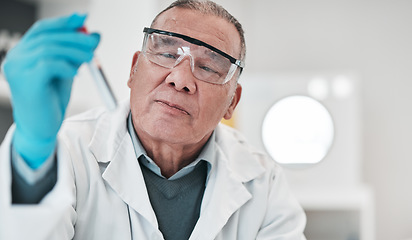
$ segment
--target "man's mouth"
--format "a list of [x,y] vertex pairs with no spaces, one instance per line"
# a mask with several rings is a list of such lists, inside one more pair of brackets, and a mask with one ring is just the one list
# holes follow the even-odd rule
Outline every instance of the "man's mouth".
[[177,109],[178,110],[185,114],[190,115],[188,111],[187,111],[182,107],[178,105],[170,103],[171,102],[168,102],[160,100],[156,100],[155,102],[166,105],[171,108]]

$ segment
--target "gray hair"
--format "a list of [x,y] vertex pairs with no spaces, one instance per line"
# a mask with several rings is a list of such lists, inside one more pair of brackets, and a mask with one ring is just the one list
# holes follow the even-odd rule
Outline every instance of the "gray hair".
[[166,8],[158,14],[152,22],[152,26],[154,25],[160,15],[170,9],[175,7],[199,11],[201,14],[216,16],[224,19],[235,26],[239,34],[241,42],[241,46],[240,60],[244,61],[246,54],[246,49],[244,33],[242,26],[236,18],[228,12],[228,11],[218,4],[209,0],[177,0],[172,3]]

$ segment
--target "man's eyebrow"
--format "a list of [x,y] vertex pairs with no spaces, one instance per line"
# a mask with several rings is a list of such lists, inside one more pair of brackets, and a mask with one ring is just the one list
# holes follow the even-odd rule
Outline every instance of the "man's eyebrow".
[[172,37],[162,36],[158,36],[159,41],[155,41],[163,44],[171,45],[175,45],[180,42],[179,40],[181,39],[177,39]]
[[213,59],[215,59],[220,56],[221,56],[221,55],[212,50],[205,48],[204,49],[204,53]]

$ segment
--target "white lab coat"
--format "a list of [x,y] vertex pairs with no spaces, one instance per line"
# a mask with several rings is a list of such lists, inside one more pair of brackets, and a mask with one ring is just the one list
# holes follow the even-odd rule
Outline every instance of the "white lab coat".
[[[58,180],[52,191],[37,205],[11,205],[10,143],[13,132],[13,127],[9,131],[0,150],[0,240],[45,239],[63,240],[68,239],[91,240],[164,239],[158,228],[156,217],[149,200],[141,170],[135,155],[131,139],[128,133],[126,120],[130,109],[129,104],[124,104],[114,112],[106,112],[101,109],[93,110],[65,121],[59,135],[57,155],[58,159]],[[281,170],[268,156],[251,148],[236,131],[220,124],[216,130],[217,162],[211,171],[201,206],[200,216],[190,239],[250,240],[255,239],[297,240],[306,239],[303,235],[306,219],[301,207],[290,193]]]

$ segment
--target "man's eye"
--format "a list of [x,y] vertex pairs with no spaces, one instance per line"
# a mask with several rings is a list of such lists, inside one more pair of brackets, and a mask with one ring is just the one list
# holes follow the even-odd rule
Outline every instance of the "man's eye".
[[178,59],[176,58],[178,57],[173,54],[165,52],[166,53],[159,53],[160,56],[165,58],[176,59]]
[[215,74],[219,74],[217,73],[219,72],[207,66],[199,66],[199,68],[206,72]]

